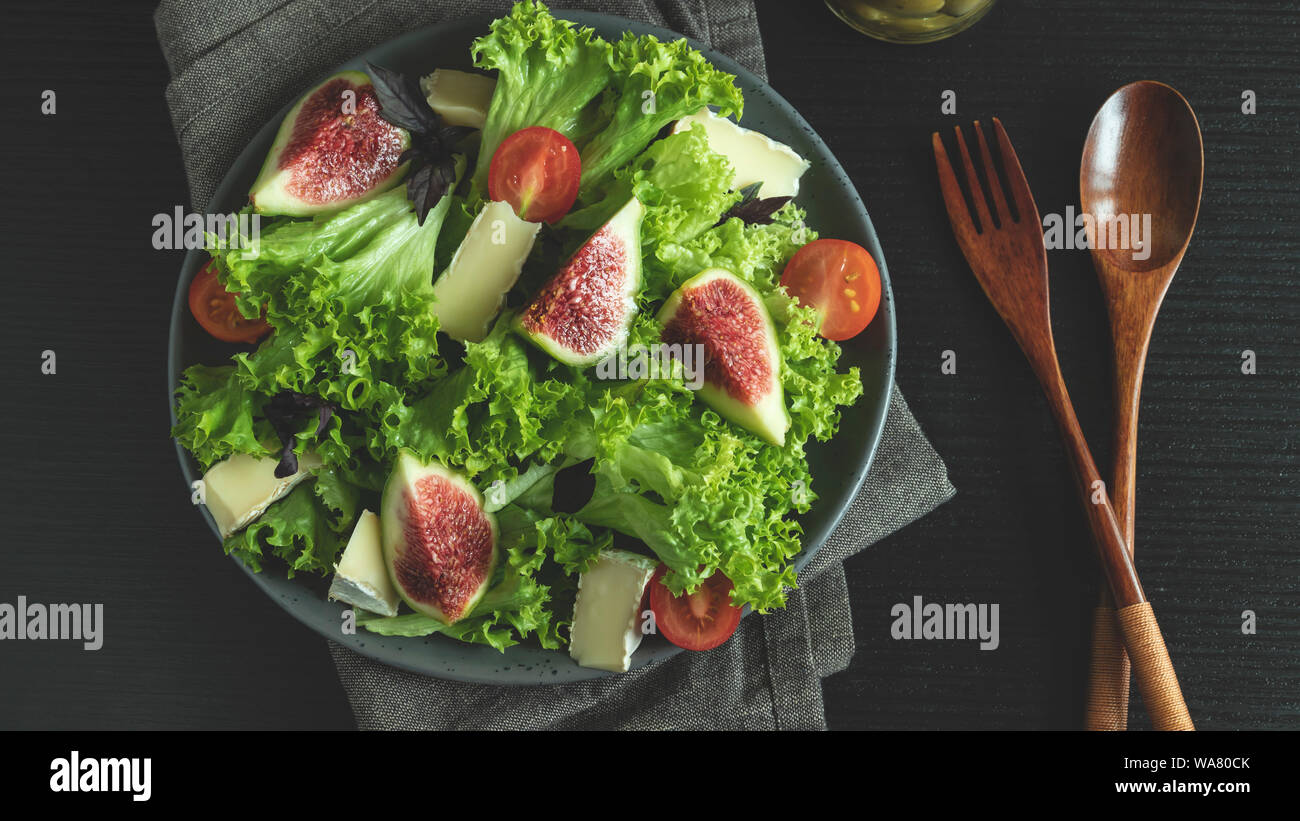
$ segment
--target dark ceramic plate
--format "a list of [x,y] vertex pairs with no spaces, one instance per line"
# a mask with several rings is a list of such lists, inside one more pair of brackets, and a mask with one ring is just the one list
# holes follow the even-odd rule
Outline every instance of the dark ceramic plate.
[[[859,196],[835,157],[804,119],[767,84],[729,58],[694,43],[717,66],[735,75],[745,97],[743,124],[787,144],[812,163],[801,182],[800,204],[807,209],[809,223],[824,236],[853,240],[867,248],[878,262],[883,281],[882,305],[876,318],[864,333],[845,344],[842,364],[860,367],[865,396],[845,412],[840,432],[831,443],[811,442],[807,451],[819,498],[804,518],[805,550],[796,560],[796,568],[806,565],[843,516],[867,472],[884,425],[893,378],[896,337],[894,309],[884,257],[871,222]],[[548,651],[528,642],[500,653],[489,647],[465,644],[440,636],[419,638],[383,637],[361,629],[354,635],[342,634],[340,612],[344,605],[326,600],[327,580],[304,577],[287,579],[281,567],[272,562],[262,574],[246,569],[253,581],[291,614],[322,635],[384,663],[441,678],[500,684],[560,683],[602,677],[612,674],[577,666],[564,651]],[[473,39],[487,31],[488,18],[473,18],[409,33],[360,55],[334,70],[364,69],[364,60],[420,76],[439,67],[470,69],[469,47]],[[216,364],[228,358],[231,349],[211,340],[190,317],[185,297],[191,279],[206,259],[206,252],[194,250],[185,257],[173,306],[169,347],[169,403],[184,367],[197,362]],[[213,213],[229,213],[242,207],[283,115],[293,101],[288,101],[280,114],[263,126],[235,162],[210,203]],[[679,39],[680,34],[613,16],[581,12],[561,12],[559,16],[590,26],[607,39],[617,39],[625,31],[654,34],[662,39]],[[681,651],[660,637],[651,635],[634,656],[634,668],[666,659]],[[192,458],[180,446],[176,447],[187,483],[202,476]],[[203,514],[217,533],[205,508]]]

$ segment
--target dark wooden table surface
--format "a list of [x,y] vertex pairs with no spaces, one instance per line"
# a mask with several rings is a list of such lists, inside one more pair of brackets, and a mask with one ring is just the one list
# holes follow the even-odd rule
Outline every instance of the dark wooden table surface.
[[[1277,2],[1004,1],[976,28],[946,43],[921,47],[887,46],[855,34],[815,2],[759,2],[771,80],[825,138],[858,185],[882,239],[892,275],[900,329],[899,383],[960,489],[955,501],[848,562],[859,651],[850,670],[825,681],[827,720],[836,728],[1069,728],[1081,725],[1088,625],[1095,587],[1089,544],[1054,430],[1033,378],[958,254],[939,200],[928,145],[930,131],[996,113],[1008,127],[1044,214],[1078,204],[1078,159],[1090,118],[1109,92],[1130,80],[1159,79],[1180,88],[1198,112],[1207,148],[1204,199],[1196,235],[1161,314],[1148,364],[1139,453],[1136,554],[1194,716],[1201,728],[1300,728],[1299,451],[1295,419],[1300,372],[1297,135],[1300,119],[1300,8]],[[4,382],[0,423],[0,600],[104,602],[107,618],[105,647],[92,654],[64,641],[0,643],[0,728],[350,728],[353,721],[322,640],[279,610],[217,548],[188,501],[168,436],[164,354],[179,253],[152,250],[150,218],[188,200],[181,165],[162,95],[167,76],[147,5],[23,1],[7,3],[3,42],[3,313]],[[1109,369],[1104,311],[1086,250],[1050,252],[1055,327],[1065,374],[1098,461],[1109,457]],[[999,603],[1002,646],[984,653],[971,643],[892,641],[890,607],[917,595],[928,601]],[[57,114],[39,113],[44,89],[57,91]],[[956,92],[956,117],[939,111],[944,90]],[[41,374],[41,351],[57,355],[57,374]],[[957,374],[940,372],[944,350],[956,352]],[[1257,373],[1241,373],[1245,350],[1256,353]],[[1256,114],[1241,112],[1245,89],[1257,96]],[[1257,633],[1241,632],[1246,610],[1256,613]]]

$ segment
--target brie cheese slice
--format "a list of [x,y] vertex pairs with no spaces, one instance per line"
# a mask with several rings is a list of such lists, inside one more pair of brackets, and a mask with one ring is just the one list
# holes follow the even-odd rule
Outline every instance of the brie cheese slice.
[[299,472],[285,478],[279,478],[274,475],[279,460],[272,457],[259,458],[244,454],[237,454],[211,467],[203,477],[205,505],[214,518],[223,539],[242,529],[261,515],[271,504],[285,496],[314,470],[324,463],[315,453],[306,453],[299,456]]
[[370,510],[362,510],[340,561],[335,568],[335,573],[328,595],[329,599],[336,599],[384,616],[396,616],[399,595],[389,576],[382,550],[380,518]]
[[623,550],[603,550],[589,570],[581,574],[570,635],[570,655],[581,666],[624,673],[629,669],[631,657],[642,639],[640,606],[645,589],[659,564],[653,559]]
[[449,125],[482,129],[484,125],[496,84],[496,79],[479,74],[447,69],[439,69],[421,79],[420,84],[432,109]]
[[457,341],[480,342],[487,336],[491,321],[500,310],[506,293],[513,287],[532,248],[540,224],[519,219],[508,202],[496,201],[488,203],[476,217],[448,267],[435,282],[433,311],[438,317],[441,329]]
[[711,149],[727,158],[734,168],[731,190],[740,190],[753,183],[762,182],[757,196],[763,198],[798,195],[799,179],[811,164],[789,147],[758,132],[743,128],[729,119],[717,115],[707,108],[678,120],[673,129],[674,133],[688,130],[697,123],[703,126]]

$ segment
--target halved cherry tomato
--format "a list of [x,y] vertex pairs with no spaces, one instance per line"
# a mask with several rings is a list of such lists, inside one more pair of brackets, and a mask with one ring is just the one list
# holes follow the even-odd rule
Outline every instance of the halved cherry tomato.
[[879,271],[869,252],[855,243],[834,239],[819,239],[805,245],[788,261],[779,283],[803,305],[815,308],[822,317],[820,335],[831,340],[845,340],[855,336],[867,327],[876,313],[880,302],[881,286]]
[[225,290],[216,276],[215,261],[210,261],[196,275],[191,284],[188,294],[188,303],[193,316],[208,333],[221,341],[249,343],[257,341],[271,330],[263,318],[247,319],[239,311],[235,303],[235,295]]
[[569,139],[555,130],[539,126],[521,129],[503,140],[493,155],[489,169],[488,190],[491,200],[510,202],[519,218],[535,222],[556,222],[570,210],[578,194],[581,176],[581,161],[577,149]]
[[734,634],[741,620],[742,608],[732,605],[730,594],[735,585],[721,571],[717,571],[694,593],[676,596],[660,581],[666,572],[666,565],[660,565],[650,582],[650,605],[655,617],[656,628],[672,643],[684,649],[702,651],[718,647]]

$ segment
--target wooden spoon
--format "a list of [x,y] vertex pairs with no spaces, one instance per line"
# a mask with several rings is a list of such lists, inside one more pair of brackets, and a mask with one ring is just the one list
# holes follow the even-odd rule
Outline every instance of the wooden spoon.
[[[1086,224],[1096,271],[1108,305],[1114,350],[1114,474],[1109,494],[1131,554],[1134,546],[1134,493],[1139,400],[1146,356],[1156,316],[1193,233],[1201,198],[1204,162],[1202,137],[1195,114],[1184,97],[1168,85],[1143,80],[1122,87],[1109,97],[1093,119],[1085,144],[1080,171],[1081,207],[1094,221]],[[1115,616],[1115,603],[1105,585],[1095,614],[1086,726],[1090,730],[1125,730],[1127,725],[1130,667]],[[1137,215],[1139,227],[1149,214],[1149,236],[1142,236],[1142,246],[1135,249],[1131,232],[1128,248],[1102,247],[1098,244],[1117,245],[1112,215]]]

